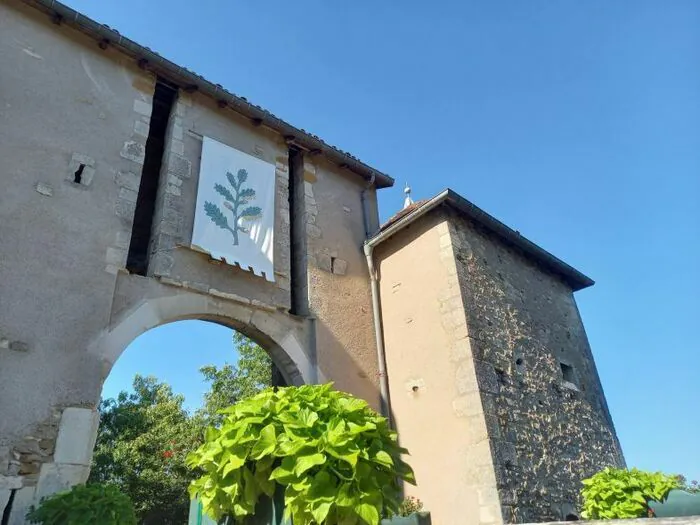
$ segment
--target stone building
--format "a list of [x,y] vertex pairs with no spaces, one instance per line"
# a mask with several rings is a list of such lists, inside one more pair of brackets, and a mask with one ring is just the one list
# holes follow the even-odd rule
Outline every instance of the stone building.
[[580,478],[594,473],[604,465],[625,464],[573,294],[593,281],[518,234],[449,189],[432,199],[408,206],[369,241],[380,278],[384,342],[392,412],[403,444],[411,451],[419,487],[408,487],[406,491],[428,502],[439,501],[439,508],[429,505],[439,523],[466,523],[468,515],[477,523],[517,523],[565,518],[576,513]]
[[[0,0],[0,179],[4,184],[0,200],[0,513],[9,524],[21,523],[28,504],[87,478],[98,421],[96,408],[105,378],[127,345],[147,329],[181,319],[204,319],[234,328],[266,347],[288,384],[330,381],[392,414],[419,475],[415,492],[432,509],[435,524],[520,522],[556,518],[573,509],[577,480],[604,465],[623,462],[572,293],[592,282],[450,192],[413,208],[380,230],[376,191],[394,184],[390,177],[54,0]],[[190,249],[203,137],[210,137],[276,166],[274,283]],[[446,430],[435,437],[430,428]]]

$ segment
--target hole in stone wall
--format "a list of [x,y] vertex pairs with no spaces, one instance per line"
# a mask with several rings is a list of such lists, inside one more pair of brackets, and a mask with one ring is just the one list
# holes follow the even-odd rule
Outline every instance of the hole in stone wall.
[[331,273],[335,273],[335,265],[336,257],[332,257],[331,255],[330,262],[330,267]]
[[497,379],[500,385],[505,385],[507,381],[505,371],[501,369],[496,368],[495,370],[497,377]]
[[575,379],[575,375],[573,367],[569,365],[564,363],[560,363],[560,365],[564,381],[574,384],[576,383]]
[[128,271],[140,275],[146,275],[148,267],[148,252],[151,239],[153,221],[156,205],[162,161],[165,148],[165,142],[167,126],[172,108],[177,94],[176,88],[159,79],[156,84],[153,99],[153,105],[148,136],[145,148],[145,155],[141,178],[136,203],[132,230],[126,266]]
[[515,362],[517,364],[515,365],[521,366],[523,363],[523,359],[521,358],[517,358]]
[[579,517],[577,515],[570,513],[566,515],[565,520],[566,521],[578,521],[579,519]]
[[290,313],[301,316],[307,316],[309,312],[307,264],[307,244],[305,214],[305,192],[304,169],[304,157],[303,152],[291,146],[288,151],[288,160],[289,182],[288,180],[290,225],[289,224],[290,240],[290,300],[291,304]]
[[82,177],[85,166],[86,165],[81,163],[78,168],[74,173],[74,183],[81,184],[82,182]]

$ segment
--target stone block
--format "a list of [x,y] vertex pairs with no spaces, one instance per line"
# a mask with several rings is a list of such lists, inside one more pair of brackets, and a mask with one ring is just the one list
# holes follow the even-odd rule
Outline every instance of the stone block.
[[322,234],[322,233],[321,229],[317,226],[316,225],[307,223],[306,228],[307,233],[309,237],[314,238],[321,238]]
[[480,506],[479,511],[479,523],[485,525],[489,524],[502,523],[502,520],[500,514],[500,505],[496,504],[491,505],[484,505]]
[[54,462],[61,464],[83,465],[89,467],[95,442],[99,420],[99,414],[97,410],[73,407],[67,407],[62,413],[54,456]]
[[112,247],[108,247],[106,251],[105,260],[107,264],[119,267],[121,267],[125,265],[127,253],[125,249],[123,249]]
[[468,417],[483,414],[483,408],[479,391],[467,393],[454,399],[452,404],[454,413],[459,417]]
[[11,493],[11,490],[7,489],[0,489],[0,516],[3,515],[5,509],[9,501]]
[[[176,123],[173,123],[171,130],[172,136],[174,139],[179,140],[183,140],[183,129],[181,125]],[[176,120],[180,121],[182,119],[176,118]]]
[[131,202],[136,202],[138,195],[137,191],[123,187],[121,187],[119,191],[118,198]]
[[180,187],[177,186],[172,184],[168,184],[166,187],[166,192],[173,195],[177,196],[181,196],[181,191]]
[[184,143],[180,140],[173,139],[170,143],[170,151],[175,154],[180,155],[184,155]]
[[7,474],[9,468],[10,454],[10,450],[9,446],[0,446],[0,476]]
[[140,120],[137,120],[134,125],[134,133],[143,137],[148,137],[150,127],[149,124]]
[[36,488],[33,486],[28,486],[22,488],[15,492],[15,495],[9,517],[8,525],[23,525],[26,523],[25,518],[30,506],[34,503],[34,497]]
[[85,483],[89,474],[89,465],[78,465],[54,463],[46,463],[42,465],[36,489],[36,501],[51,494],[67,490],[78,484]]
[[133,191],[138,191],[140,183],[140,176],[134,173],[130,172],[118,172],[115,176],[115,182],[117,185]]
[[347,271],[347,261],[340,259],[333,259],[332,269],[332,273],[339,275],[345,275]]
[[322,270],[330,272],[331,270],[331,256],[323,253],[318,253],[315,258],[316,260],[316,266]]
[[9,345],[9,349],[14,351],[21,352],[27,352],[29,351],[29,347],[27,343],[19,341],[12,341]]
[[500,500],[498,491],[495,486],[491,486],[487,487],[482,487],[477,489],[479,505],[481,506],[494,505],[500,505]]
[[22,478],[19,476],[4,476],[0,475],[0,490],[7,490],[18,489],[22,487]]
[[141,100],[136,99],[138,100],[134,100],[133,108],[135,112],[146,117],[150,117],[152,112],[152,104]]
[[182,178],[189,178],[191,175],[191,162],[183,156],[170,152],[168,155],[168,173],[172,174],[177,177]]
[[152,262],[153,272],[153,276],[169,276],[174,264],[174,258],[166,253],[160,252],[154,257]]
[[514,444],[506,441],[494,441],[495,455],[497,461],[500,465],[507,466],[515,466],[518,462],[516,449]]
[[135,141],[126,141],[123,146],[122,150],[120,152],[121,157],[132,161],[142,165],[144,163],[145,155],[145,145]]
[[478,389],[478,384],[472,364],[469,362],[460,364],[457,369],[455,375],[455,383],[457,390],[460,394],[465,394],[479,390]]
[[49,197],[53,196],[53,189],[49,186],[45,184],[41,183],[37,183],[35,186],[35,190],[40,194]]
[[122,231],[116,231],[115,242],[115,246],[125,249],[129,247],[131,235],[130,231]]
[[71,158],[70,165],[76,169],[80,165],[82,164],[86,166],[95,167],[95,160],[91,157],[87,155],[79,153],[73,153]]
[[494,368],[490,363],[486,363],[482,361],[474,361],[480,389],[486,392],[497,394],[500,390],[498,378]]

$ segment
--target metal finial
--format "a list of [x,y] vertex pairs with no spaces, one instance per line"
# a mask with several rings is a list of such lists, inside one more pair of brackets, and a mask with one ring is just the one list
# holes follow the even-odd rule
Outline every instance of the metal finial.
[[411,190],[410,186],[406,183],[404,190],[403,190],[405,194],[405,198],[403,208],[405,209],[414,203],[411,197]]

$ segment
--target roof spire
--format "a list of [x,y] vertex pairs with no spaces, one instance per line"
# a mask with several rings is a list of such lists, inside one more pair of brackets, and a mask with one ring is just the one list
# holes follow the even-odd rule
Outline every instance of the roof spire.
[[411,197],[411,189],[407,182],[405,185],[404,192],[405,196],[403,208],[404,209],[408,208],[412,203],[413,205],[413,201]]

